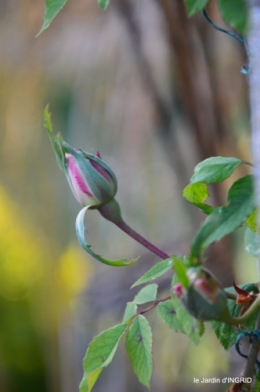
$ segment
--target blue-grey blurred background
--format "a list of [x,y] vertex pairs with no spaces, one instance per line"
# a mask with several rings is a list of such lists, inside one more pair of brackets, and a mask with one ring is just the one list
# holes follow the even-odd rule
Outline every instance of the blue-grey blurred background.
[[[98,150],[117,175],[119,186],[117,199],[128,224],[170,254],[187,254],[192,237],[204,218],[202,214],[182,199],[182,190],[188,183],[196,164],[207,157],[217,155],[234,156],[250,161],[250,136],[246,78],[239,71],[247,61],[243,47],[233,39],[212,29],[201,14],[188,19],[182,0],[112,0],[106,12],[100,10],[95,0],[69,1],[48,30],[35,38],[41,26],[44,12],[44,0],[0,0],[0,217],[0,392],[77,392],[82,375],[82,361],[88,342],[99,332],[120,322],[126,303],[137,293],[129,288],[137,278],[159,260],[100,216],[98,212],[88,212],[86,220],[87,235],[96,252],[110,258],[142,256],[137,264],[128,268],[116,269],[100,264],[85,253],[77,242],[74,228],[76,215],[80,209],[58,167],[46,132],[43,128],[43,110],[49,102],[55,132],[61,132],[65,140],[74,146],[93,153]],[[226,353],[208,327],[198,348],[185,337],[168,329],[153,310],[147,315],[153,330],[154,372],[151,391],[220,391],[221,385],[194,385],[193,377],[238,376],[241,364],[234,352]],[[256,263],[244,253],[240,234],[212,246],[206,256],[208,266],[227,287],[235,278],[237,283],[255,279]],[[122,343],[111,365],[103,372],[93,391],[123,392],[146,391],[137,381]],[[215,206],[225,202],[227,190],[231,182],[210,188],[210,200]],[[215,23],[225,26],[218,13],[216,5],[213,0],[208,7],[208,13]],[[169,291],[170,279],[170,275],[160,280],[160,296]],[[233,180],[246,173],[243,168],[232,176]]]

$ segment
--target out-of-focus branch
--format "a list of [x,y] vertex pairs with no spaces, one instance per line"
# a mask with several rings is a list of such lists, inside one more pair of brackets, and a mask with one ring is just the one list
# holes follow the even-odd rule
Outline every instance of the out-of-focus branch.
[[[254,167],[256,199],[258,209],[260,206],[260,28],[259,30],[260,22],[260,0],[249,0],[250,18],[250,25],[251,27],[249,37],[249,43],[251,54],[251,71],[249,75],[250,100],[251,114],[252,140],[251,138],[253,159]],[[258,227],[260,227],[260,214],[258,214]],[[260,267],[259,272],[260,274]]]
[[[250,26],[249,41],[251,56],[250,63],[251,61],[251,71],[249,75],[250,100],[251,116],[252,138],[251,137],[253,161],[254,167],[256,200],[258,208],[260,207],[260,28],[259,30],[260,22],[260,0],[250,0],[249,3]],[[246,377],[253,377],[255,365],[260,346],[259,340],[254,339],[250,349],[243,376]],[[260,329],[260,314],[258,318],[256,329]],[[258,227],[260,227],[260,214],[258,211]],[[260,275],[260,261],[258,261],[259,273]]]
[[[260,346],[260,341],[255,337],[253,338],[252,339],[252,344],[249,351],[248,357],[246,362],[245,367],[241,375],[241,377],[245,378],[249,378],[253,379],[254,377],[255,364],[256,362]],[[251,389],[251,384],[247,383],[248,384],[242,384],[241,388],[241,392],[249,392]],[[260,316],[259,314],[255,329],[260,329]]]
[[158,132],[159,136],[169,160],[169,163],[176,169],[175,167],[182,168],[182,174],[179,179],[181,187],[184,188],[189,180],[189,175],[185,164],[185,160],[182,155],[176,137],[176,133],[173,129],[172,114],[172,109],[170,104],[161,94],[154,78],[150,63],[144,53],[142,45],[142,33],[137,19],[136,19],[134,6],[130,0],[118,0],[114,3],[125,24],[131,40],[133,50],[144,87],[148,93],[153,102],[158,124]]

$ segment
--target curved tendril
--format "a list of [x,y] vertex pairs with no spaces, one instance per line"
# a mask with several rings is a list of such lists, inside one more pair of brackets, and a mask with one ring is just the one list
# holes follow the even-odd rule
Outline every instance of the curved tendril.
[[236,39],[240,42],[246,46],[244,37],[242,38],[234,33],[220,27],[214,24],[208,16],[205,10],[202,11],[203,15],[209,24],[215,29],[226,34],[231,36],[232,37]]
[[[246,331],[238,335],[237,340],[235,346],[236,350],[240,356],[241,356],[244,358],[248,358],[248,355],[242,353],[240,349],[240,341],[246,336],[247,336],[250,344],[254,343],[253,342],[253,338],[256,338],[259,342],[260,340],[260,330],[254,330],[250,331]],[[256,359],[256,364],[260,369],[260,361]]]
[[80,244],[84,250],[93,257],[104,264],[117,267],[128,266],[132,265],[132,264],[136,263],[139,258],[128,261],[127,259],[120,259],[112,260],[106,259],[102,256],[97,254],[91,249],[91,245],[86,242],[85,237],[85,232],[84,217],[87,210],[90,206],[85,206],[79,213],[76,219],[76,233]]
[[[251,55],[247,42],[243,34],[242,37],[241,37],[236,34],[232,32],[222,28],[214,24],[207,14],[205,8],[202,12],[203,15],[207,21],[213,28],[230,36],[234,38],[244,45],[248,59],[250,59]],[[247,75],[249,74],[251,66],[250,62],[247,62],[249,63],[243,65],[241,71],[242,74]]]

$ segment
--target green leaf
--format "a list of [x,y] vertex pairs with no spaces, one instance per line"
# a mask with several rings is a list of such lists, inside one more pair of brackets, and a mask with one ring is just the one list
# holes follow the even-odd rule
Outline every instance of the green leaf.
[[[238,336],[241,332],[237,327],[221,322],[214,321],[210,321],[210,324],[220,342],[225,349],[229,349],[236,341]],[[228,299],[228,305],[230,314],[234,317],[238,317],[241,310],[241,306],[238,306],[234,300]],[[255,328],[255,325],[258,314],[257,311],[252,317],[252,318],[242,325],[248,330],[251,330]],[[249,292],[253,291],[254,292],[258,292],[257,287],[252,283],[248,283],[250,284],[239,285],[239,287]],[[233,287],[231,288],[227,288],[226,290],[232,293],[236,293]]]
[[123,323],[127,323],[132,317],[136,315],[137,311],[137,304],[133,302],[128,302],[126,306],[125,312],[123,318]]
[[245,250],[249,253],[255,257],[259,257],[260,255],[260,236],[258,233],[254,233],[250,228],[246,228],[245,233]]
[[94,371],[89,374],[85,373],[84,374],[83,378],[80,384],[80,392],[90,392],[95,384],[103,369],[101,368]]
[[253,232],[257,233],[258,229],[257,224],[257,209],[255,209],[248,217],[246,221],[246,223],[250,228]]
[[223,18],[229,25],[242,32],[246,32],[247,20],[247,10],[246,1],[244,0],[218,0],[218,4],[220,12]]
[[172,329],[177,332],[181,332],[183,333],[184,331],[182,326],[178,320],[176,314],[173,304],[170,300],[166,302],[160,303],[159,304],[157,308],[159,314],[164,323],[170,327]]
[[212,183],[221,182],[229,177],[234,171],[237,167],[244,163],[241,159],[224,157],[218,156],[220,157],[212,157],[205,160],[201,162],[195,167],[193,175],[190,182],[193,184],[202,182],[208,184]]
[[38,36],[43,31],[47,29],[50,25],[52,21],[57,15],[64,6],[66,4],[67,0],[45,0],[45,6],[44,21],[42,26],[41,29],[37,35]]
[[188,313],[183,306],[180,301],[177,297],[173,295],[172,297],[172,301],[174,309],[175,309],[177,318],[182,327],[185,334],[196,344],[198,344],[201,333],[201,323],[199,322]]
[[140,382],[149,388],[150,386],[150,381],[152,374],[153,365],[152,360],[152,336],[151,329],[147,320],[141,315],[139,315],[130,326],[126,338],[126,349],[131,362],[135,372]]
[[156,284],[150,284],[141,289],[137,295],[135,296],[134,301],[137,304],[142,304],[153,301],[156,299],[158,285]]
[[229,190],[228,197],[229,204],[227,206],[215,208],[211,214],[207,218],[197,233],[192,242],[191,255],[195,259],[200,257],[202,251],[214,242],[219,240],[232,232],[242,225],[255,208],[255,204],[253,184],[253,177],[250,175],[243,177],[234,183]]
[[206,184],[204,183],[197,183],[193,184],[189,184],[185,189],[184,188],[183,195],[186,199],[187,200],[192,203],[202,203],[208,198],[209,194],[208,188]]
[[113,358],[117,348],[119,342],[125,331],[127,327],[127,324],[120,324],[103,332],[99,335],[95,337],[93,341],[90,343],[83,362],[84,375],[83,379],[81,383],[81,392],[90,392],[97,379],[100,374],[102,369],[110,364]]
[[114,260],[106,259],[102,256],[97,254],[91,249],[91,245],[88,244],[85,239],[85,229],[84,220],[85,214],[87,210],[90,206],[85,206],[79,213],[76,219],[76,232],[78,240],[83,249],[87,251],[88,255],[89,254],[97,260],[103,263],[104,264],[116,267],[124,267],[129,266],[137,262],[138,258],[129,261],[125,259],[118,259]]
[[172,268],[173,263],[173,259],[172,257],[158,263],[149,270],[131,286],[134,287],[144,283],[150,282],[154,280],[167,272]]
[[204,183],[196,183],[194,184],[190,184],[184,189],[183,194],[183,195],[186,199],[188,201],[197,207],[205,213],[208,214],[212,213],[213,207],[204,203],[204,201],[208,198],[209,194],[208,188],[206,184]]
[[175,257],[174,260],[174,268],[176,273],[178,277],[178,281],[181,283],[184,288],[188,289],[190,285],[190,283],[189,279],[187,275],[187,269],[182,260],[181,258]]
[[105,10],[108,6],[110,2],[110,0],[98,0],[98,3],[101,9]]
[[256,382],[254,392],[260,392],[260,370],[258,370],[256,374]]
[[188,13],[190,16],[196,13],[201,11],[205,8],[209,1],[210,0],[185,0],[185,2]]

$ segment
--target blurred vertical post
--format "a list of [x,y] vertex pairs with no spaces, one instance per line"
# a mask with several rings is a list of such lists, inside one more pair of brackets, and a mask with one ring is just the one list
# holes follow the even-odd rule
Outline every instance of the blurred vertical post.
[[[254,168],[256,199],[258,210],[258,226],[260,229],[260,214],[259,210],[260,204],[260,28],[259,30],[260,22],[260,0],[248,0],[249,12],[249,28],[250,26],[249,35],[250,60],[249,69],[249,92],[250,98],[251,120],[252,135],[251,139],[252,149],[252,155]],[[252,377],[253,379],[255,366],[260,346],[259,340],[255,338],[251,345],[243,373],[243,377]],[[243,384],[244,391],[251,391],[251,384]],[[260,314],[256,324],[256,329],[260,329]],[[260,277],[260,259],[258,259],[258,272]]]
[[[249,87],[250,91],[251,122],[252,133],[252,137],[251,141],[252,145],[252,155],[253,159],[255,180],[256,200],[259,212],[260,202],[260,28],[259,30],[260,22],[260,0],[249,0],[248,4],[249,6],[249,24],[250,28],[249,35],[249,46],[251,54],[250,59]],[[258,211],[258,227],[260,227],[260,215]],[[259,276],[260,274],[260,258],[258,264]]]

